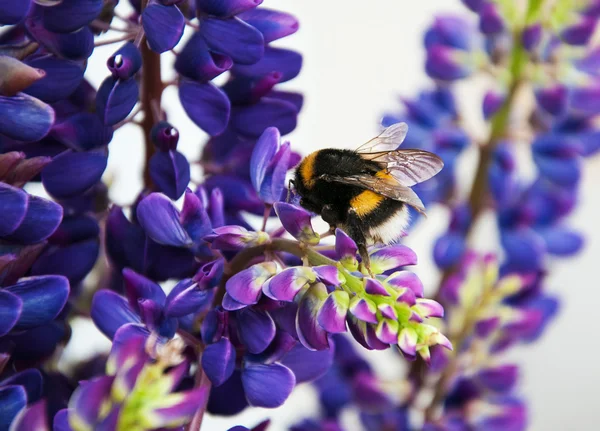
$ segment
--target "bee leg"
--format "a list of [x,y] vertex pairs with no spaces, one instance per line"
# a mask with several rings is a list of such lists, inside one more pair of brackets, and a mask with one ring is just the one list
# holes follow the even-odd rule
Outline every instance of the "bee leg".
[[348,217],[346,223],[348,235],[354,240],[358,248],[359,255],[361,256],[363,266],[368,272],[371,277],[374,277],[370,265],[370,259],[366,244],[366,238],[362,228],[362,221],[355,211],[351,210],[348,213]]

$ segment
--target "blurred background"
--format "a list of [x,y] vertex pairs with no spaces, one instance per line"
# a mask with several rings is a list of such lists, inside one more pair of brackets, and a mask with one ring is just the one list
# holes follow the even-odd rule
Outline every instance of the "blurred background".
[[[304,155],[323,147],[354,148],[377,134],[380,129],[379,122],[384,112],[398,111],[401,97],[410,97],[432,85],[424,72],[423,31],[438,13],[468,13],[459,0],[428,0],[417,2],[391,0],[351,1],[331,1],[265,0],[262,5],[291,13],[300,20],[300,31],[278,43],[302,53],[304,62],[300,76],[282,86],[304,93],[305,101],[296,130],[288,136],[294,150]],[[507,360],[522,364],[520,392],[530,406],[530,430],[540,431],[573,429],[582,430],[597,429],[597,401],[596,388],[600,387],[600,373],[593,343],[600,294],[594,274],[600,252],[600,201],[597,197],[600,180],[600,159],[586,162],[581,189],[580,204],[571,220],[571,226],[586,234],[585,250],[575,258],[547,262],[551,270],[548,289],[562,300],[560,314],[540,341],[532,345],[511,350]],[[134,125],[117,130],[113,141],[105,180],[112,183],[111,196],[116,203],[126,206],[132,202],[142,185],[143,137]],[[272,431],[285,430],[300,419],[317,414],[318,404],[315,391],[307,384],[299,386],[283,407],[275,410],[253,409],[231,418],[205,417],[202,429],[220,431],[236,425],[252,426],[267,417],[272,417]],[[420,260],[416,270],[430,292],[437,285],[438,274],[431,258],[431,242],[446,228],[448,216],[444,208],[428,208],[428,218],[421,221],[405,242],[416,250]],[[170,120],[180,131],[179,149],[191,160],[197,159],[206,137],[187,117],[179,104],[175,87],[169,87],[164,94],[163,104]],[[486,135],[480,112],[481,94],[476,81],[462,87],[456,95],[461,101],[461,109],[472,119],[473,133]],[[370,352],[362,350],[382,378],[392,381],[402,376],[405,364],[394,351]],[[89,323],[76,326],[72,346],[86,346],[85,351],[70,353],[80,356],[90,356],[97,351],[107,350],[110,344]],[[114,48],[110,46],[91,59],[85,76],[97,87],[109,73],[102,61],[109,56]],[[463,188],[470,187],[476,154],[466,153],[459,165],[459,181]],[[344,417],[345,430],[358,430],[357,419],[349,412]],[[477,240],[482,248],[492,249],[496,239],[486,234]],[[167,82],[170,78],[173,56],[167,52],[164,63]],[[192,176],[201,174],[198,166],[192,168]],[[128,5],[121,1],[119,8],[127,9]],[[89,349],[91,335],[94,341]]]

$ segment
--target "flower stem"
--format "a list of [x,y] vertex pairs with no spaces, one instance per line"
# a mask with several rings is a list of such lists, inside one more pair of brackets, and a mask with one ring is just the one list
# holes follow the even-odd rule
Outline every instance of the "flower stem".
[[[487,142],[479,148],[480,156],[474,179],[469,196],[468,203],[471,210],[471,220],[467,228],[466,237],[472,236],[473,229],[486,206],[490,195],[488,179],[488,174],[496,147],[508,132],[509,118],[524,79],[524,73],[527,62],[527,54],[524,48],[520,44],[522,29],[518,29],[514,35],[515,42],[511,55],[509,68],[511,77],[507,96],[499,110],[491,120],[491,131]],[[460,350],[466,339],[472,335],[473,325],[466,322],[463,329],[451,339],[455,354],[434,386],[434,395],[430,403],[425,409],[425,421],[433,420],[439,404],[443,401],[458,366],[457,358],[460,354]],[[407,405],[413,404],[418,391],[424,384],[427,373],[427,368],[423,360],[417,360],[411,366],[409,372],[409,380],[413,382],[415,389],[407,401]],[[448,279],[458,268],[450,267],[442,273],[435,299],[439,301],[441,289]],[[531,16],[539,1],[531,0],[526,17],[526,21]]]
[[[155,151],[151,138],[151,132],[153,125],[160,121],[160,112],[157,112],[156,106],[161,107],[161,100],[162,92],[164,87],[161,76],[161,63],[160,54],[152,51],[147,44],[142,41],[140,48],[143,60],[141,99],[142,109],[144,113],[144,117],[141,123],[144,132],[145,146],[144,185],[146,189],[152,189],[153,183],[150,175],[149,162]],[[142,10],[147,4],[149,0],[143,0],[142,5]]]

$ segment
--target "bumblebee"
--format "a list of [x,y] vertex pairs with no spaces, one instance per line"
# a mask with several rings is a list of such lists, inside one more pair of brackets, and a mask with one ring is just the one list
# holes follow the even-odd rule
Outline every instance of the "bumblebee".
[[409,205],[424,215],[425,209],[419,197],[410,187],[433,177],[443,168],[443,162],[436,154],[416,149],[398,149],[409,129],[406,123],[397,123],[387,128],[379,135],[353,151],[344,149],[325,149],[316,151],[304,158],[295,170],[295,178],[291,182],[300,198],[300,205],[306,209],[320,215],[332,230],[339,228],[346,232],[356,243],[364,266],[371,273],[367,246],[376,243],[388,244],[397,240],[403,235],[409,221]]

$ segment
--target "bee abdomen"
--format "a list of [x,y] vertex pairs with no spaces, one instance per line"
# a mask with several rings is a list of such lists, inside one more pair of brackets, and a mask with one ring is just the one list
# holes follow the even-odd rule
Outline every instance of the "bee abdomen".
[[380,205],[385,199],[382,195],[376,193],[369,190],[365,190],[360,193],[354,197],[350,201],[350,205],[351,207],[361,219],[363,219],[374,212]]

